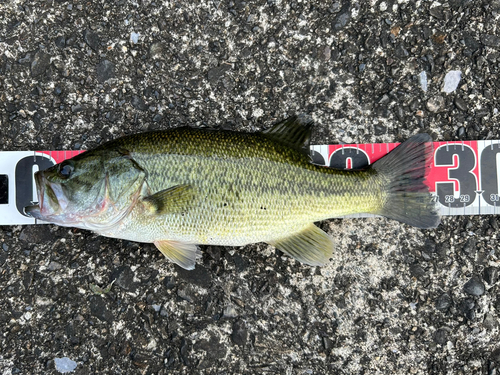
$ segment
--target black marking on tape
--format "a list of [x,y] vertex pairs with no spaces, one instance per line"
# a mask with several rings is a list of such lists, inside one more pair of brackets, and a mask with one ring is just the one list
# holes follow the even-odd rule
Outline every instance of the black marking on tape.
[[8,175],[0,175],[0,204],[8,204],[9,200],[8,189]]

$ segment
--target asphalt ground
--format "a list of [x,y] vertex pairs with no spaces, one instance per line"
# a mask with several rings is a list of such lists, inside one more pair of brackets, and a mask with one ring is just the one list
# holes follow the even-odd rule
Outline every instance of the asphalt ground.
[[[494,216],[446,217],[436,230],[419,230],[382,218],[334,220],[318,224],[337,242],[334,257],[325,268],[304,266],[262,243],[239,248],[203,247],[203,256],[194,272],[185,271],[166,261],[154,246],[100,237],[86,231],[46,225],[0,227],[0,369],[2,374],[60,374],[60,358],[69,358],[76,374],[494,374],[500,372],[498,218]],[[0,1],[0,150],[53,150],[88,149],[125,134],[188,125],[258,132],[295,113],[307,113],[315,119],[314,144],[401,141],[418,132],[429,132],[435,140],[500,139],[499,119],[500,77],[500,1],[219,1],[83,1]],[[445,74],[452,70],[461,71],[460,84],[451,93],[443,92]],[[426,92],[419,76],[426,72]]]

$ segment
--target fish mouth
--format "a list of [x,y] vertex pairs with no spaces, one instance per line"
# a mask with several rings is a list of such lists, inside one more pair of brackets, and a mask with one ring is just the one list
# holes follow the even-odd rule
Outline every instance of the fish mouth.
[[36,219],[42,219],[43,217],[41,211],[41,207],[43,206],[44,190],[43,178],[38,171],[34,176],[37,191],[38,199],[38,204],[24,207],[24,213],[27,215]]
[[47,220],[49,216],[57,215],[67,204],[67,200],[64,195],[60,186],[50,182],[44,177],[43,172],[37,172],[34,177],[36,185],[38,198],[39,201],[37,205],[31,205],[24,208],[25,214],[36,219]]

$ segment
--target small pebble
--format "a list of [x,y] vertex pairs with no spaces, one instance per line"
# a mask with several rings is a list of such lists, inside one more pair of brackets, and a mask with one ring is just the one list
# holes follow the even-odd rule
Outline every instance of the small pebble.
[[463,111],[467,111],[468,107],[467,108],[467,104],[464,99],[460,98],[461,97],[456,97],[454,102],[456,107],[460,110]]
[[421,281],[424,280],[425,280],[426,274],[426,272],[420,265],[416,264],[412,264],[410,267],[410,274],[414,277]]
[[248,336],[248,332],[245,324],[243,321],[237,320],[239,321],[234,322],[232,329],[231,338],[234,343],[240,346],[244,346],[246,343]]
[[330,351],[333,347],[334,346],[332,340],[329,338],[324,336],[323,339],[323,345],[326,351]]
[[395,109],[395,113],[399,121],[403,122],[405,119],[405,112],[402,106],[396,106]]
[[390,102],[390,99],[388,95],[386,94],[385,94],[379,98],[378,101],[379,104],[386,104]]
[[405,58],[409,56],[409,53],[407,49],[401,44],[400,44],[395,48],[394,55],[397,57],[403,59],[401,58]]
[[331,56],[331,48],[328,46],[324,48],[323,53],[323,57],[324,61],[326,61],[330,60]]
[[476,275],[475,275],[467,282],[465,284],[463,288],[464,292],[470,295],[476,296],[480,296],[484,294],[485,290],[485,286],[481,279]]
[[97,52],[99,50],[100,44],[100,38],[98,34],[93,31],[89,29],[86,29],[83,34],[83,36],[84,40],[91,49]]
[[436,243],[431,239],[426,239],[424,243],[424,251],[429,254],[436,252]]
[[445,102],[443,97],[441,96],[435,96],[427,101],[426,105],[428,110],[435,113],[441,111],[444,106]]
[[427,87],[428,89],[427,82],[427,75],[425,71],[422,71],[419,75],[419,79],[421,87],[424,92],[427,92]]
[[498,48],[500,47],[500,37],[490,34],[485,34],[481,36],[481,42],[485,45],[489,47]]
[[416,98],[411,101],[409,107],[410,105],[410,110],[414,112],[415,111],[419,108],[420,104],[419,100]]
[[54,361],[56,370],[61,373],[67,373],[72,372],[76,369],[77,365],[77,363],[69,358],[67,357],[64,357],[60,358],[55,358]]
[[131,43],[136,44],[138,43],[140,35],[140,33],[138,33],[132,32],[130,36],[130,39]]
[[[477,242],[475,238],[473,237],[472,237],[468,239],[462,249],[464,252],[472,258],[474,258],[476,254],[477,250]],[[459,130],[459,136],[462,135],[466,134],[465,133],[465,129],[464,128],[463,134],[460,134],[460,128]]]
[[151,44],[149,51],[151,57],[155,59],[158,58],[162,57],[165,52],[165,47],[162,43],[158,42]]
[[500,364],[500,347],[497,347],[491,354],[491,359],[495,362],[499,364]]
[[111,324],[114,319],[113,311],[108,308],[107,303],[108,302],[99,295],[92,295],[89,299],[90,311],[91,315],[97,318],[102,321]]
[[448,293],[444,293],[438,297],[435,303],[435,305],[436,309],[440,310],[444,310],[448,309],[451,305],[452,304],[452,300]]
[[55,39],[55,45],[59,48],[61,49],[65,47],[66,43],[65,37],[64,36],[60,36]]
[[178,289],[177,291],[177,295],[182,299],[190,303],[193,303],[194,301],[194,297],[192,293],[191,294],[192,290],[188,288],[187,290],[183,289]]
[[234,306],[233,305],[229,305],[224,309],[223,316],[225,318],[234,318],[238,316],[238,314]]
[[102,83],[110,79],[115,77],[114,64],[107,60],[103,60],[103,61],[99,63],[96,67],[96,70],[97,80]]
[[51,56],[43,51],[39,51],[41,52],[36,53],[35,57],[31,63],[31,73],[32,77],[36,77],[41,75],[47,71],[50,65],[51,60]]
[[450,93],[456,90],[458,86],[461,79],[461,71],[456,70],[452,70],[447,73],[444,79],[444,86],[442,91],[447,92],[445,93]]
[[475,304],[474,299],[470,298],[466,298],[459,303],[457,307],[458,309],[467,319],[472,320],[475,318],[475,313],[474,308],[475,310]]
[[342,29],[347,25],[351,18],[351,14],[349,10],[346,9],[346,11],[343,11],[337,15],[332,23],[332,28],[333,26],[334,31],[338,31]]
[[483,279],[490,285],[492,285],[496,283],[498,279],[498,269],[499,268],[495,267],[490,266],[492,267],[487,267],[483,272]]
[[115,285],[127,291],[131,292],[135,292],[138,286],[138,282],[134,280],[136,276],[134,271],[128,266],[120,266],[112,272],[111,277],[112,280],[116,280]]
[[47,268],[50,271],[54,271],[58,270],[62,268],[62,265],[60,263],[53,261],[51,261]]
[[446,344],[447,340],[448,333],[446,329],[441,328],[437,330],[434,335],[434,340],[437,344],[442,345]]
[[132,95],[131,103],[133,107],[141,111],[146,111],[148,108],[147,104],[146,104],[142,98],[136,95],[134,95],[133,97]]
[[483,321],[483,326],[487,329],[495,329],[498,325],[498,321],[492,314],[488,313],[487,313]]
[[77,113],[80,112],[84,110],[83,106],[79,103],[78,104],[71,106],[71,110],[73,113]]
[[498,222],[494,216],[491,216],[489,220],[489,223],[491,227],[495,230],[498,230],[499,228]]

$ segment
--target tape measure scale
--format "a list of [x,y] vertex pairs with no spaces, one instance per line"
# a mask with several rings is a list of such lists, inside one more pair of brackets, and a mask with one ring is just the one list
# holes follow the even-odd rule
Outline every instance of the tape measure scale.
[[[470,215],[495,214],[500,213],[499,177],[500,153],[500,140],[489,140],[487,141],[468,141],[434,142],[434,154],[431,161],[429,173],[425,182],[439,204],[439,210],[442,215]],[[387,143],[383,144],[325,145],[311,147],[313,162],[317,164],[338,168],[363,168],[379,159],[397,147],[400,143]]]
[[[425,182],[433,194],[442,215],[479,215],[500,213],[500,186],[498,166],[500,165],[500,140],[490,140],[488,141],[468,141],[434,142],[434,153],[430,167],[430,171]],[[33,177],[34,173],[73,157],[85,151],[0,151],[0,225],[35,224],[35,219],[24,215],[23,207],[37,203],[36,187]],[[366,167],[387,154],[400,144],[398,143],[378,143],[374,144],[318,145],[310,147],[313,163],[336,168],[356,169]],[[352,215],[357,218],[372,215]]]

